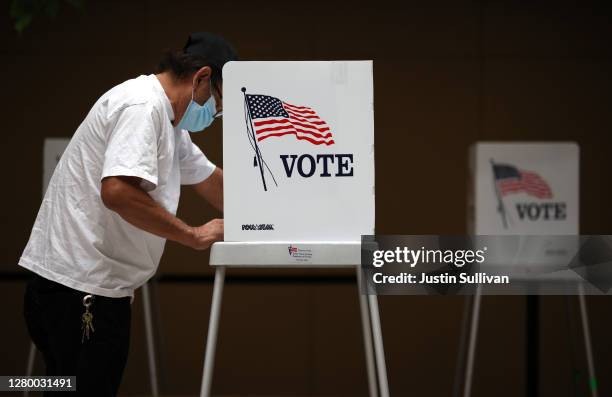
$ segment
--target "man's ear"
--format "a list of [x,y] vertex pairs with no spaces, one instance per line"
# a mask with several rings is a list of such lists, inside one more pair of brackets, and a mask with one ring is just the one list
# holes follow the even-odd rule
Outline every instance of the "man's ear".
[[205,66],[201,68],[194,74],[193,80],[193,84],[195,85],[200,83],[205,80],[210,79],[212,75],[212,70],[209,66]]

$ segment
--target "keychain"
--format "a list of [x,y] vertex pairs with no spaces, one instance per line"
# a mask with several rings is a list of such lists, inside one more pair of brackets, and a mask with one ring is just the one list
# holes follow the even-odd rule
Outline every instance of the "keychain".
[[94,299],[94,295],[86,295],[83,299],[83,304],[85,308],[85,312],[82,316],[82,328],[83,332],[82,337],[82,344],[86,337],[88,340],[90,336],[90,332],[94,332],[93,321],[93,314],[89,310],[89,308],[92,304]]

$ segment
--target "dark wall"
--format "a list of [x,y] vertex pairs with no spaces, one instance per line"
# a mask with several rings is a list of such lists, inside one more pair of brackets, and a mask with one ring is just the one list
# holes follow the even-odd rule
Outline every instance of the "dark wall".
[[[23,274],[16,263],[27,240],[41,200],[42,147],[45,137],[70,137],[95,100],[112,86],[140,74],[151,72],[163,49],[181,46],[190,31],[207,30],[222,34],[235,44],[243,59],[374,59],[376,151],[376,230],[382,234],[464,233],[466,228],[467,148],[477,140],[572,140],[581,144],[581,229],[584,234],[609,233],[612,219],[609,154],[612,142],[612,56],[610,11],[595,5],[555,3],[543,7],[524,2],[435,1],[411,6],[388,0],[362,4],[337,0],[311,3],[280,1],[89,1],[83,13],[64,7],[56,19],[39,18],[20,36],[12,30],[6,3],[0,12],[0,73],[3,83],[2,191],[0,273]],[[218,394],[315,395],[363,395],[367,393],[356,289],[346,271],[268,271],[245,274],[259,277],[260,282],[230,283],[226,289],[213,391]],[[380,303],[391,392],[393,396],[412,395],[447,396],[451,394],[463,304],[461,297],[380,297]],[[157,287],[165,392],[172,394],[198,393],[212,286],[209,279],[203,283],[162,282]],[[524,297],[488,297],[484,298],[473,395],[517,396],[524,390]],[[574,396],[570,336],[563,297],[542,298],[542,395]],[[0,350],[0,374],[24,374],[29,341],[21,315],[23,280],[15,277],[0,281],[0,299],[4,320]],[[588,298],[601,394],[612,394],[612,348],[609,298]],[[136,296],[132,345],[122,394],[146,394],[148,390],[140,295]],[[206,252],[196,252],[169,241],[158,273],[211,275]],[[185,189],[178,215],[194,225],[218,215],[190,191]],[[220,124],[192,138],[215,163],[222,165]],[[579,386],[585,389],[585,367],[579,337],[575,337],[577,363],[583,371]]]

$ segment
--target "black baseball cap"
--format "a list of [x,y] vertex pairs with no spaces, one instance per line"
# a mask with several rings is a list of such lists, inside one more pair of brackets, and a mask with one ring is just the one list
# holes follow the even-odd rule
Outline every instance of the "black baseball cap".
[[184,53],[204,58],[209,63],[211,67],[216,69],[220,76],[220,74],[224,64],[229,61],[238,60],[238,55],[232,46],[223,37],[207,32],[198,32],[190,34],[183,48]]

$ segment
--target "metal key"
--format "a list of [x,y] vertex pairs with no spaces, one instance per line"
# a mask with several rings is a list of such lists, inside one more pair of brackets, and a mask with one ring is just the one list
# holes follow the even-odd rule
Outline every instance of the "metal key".
[[83,304],[85,308],[85,312],[82,316],[82,328],[83,332],[82,337],[82,343],[84,343],[85,338],[89,339],[90,335],[90,332],[94,332],[93,321],[93,314],[89,311],[89,307],[92,305],[94,297],[93,295],[86,295],[83,299]]

